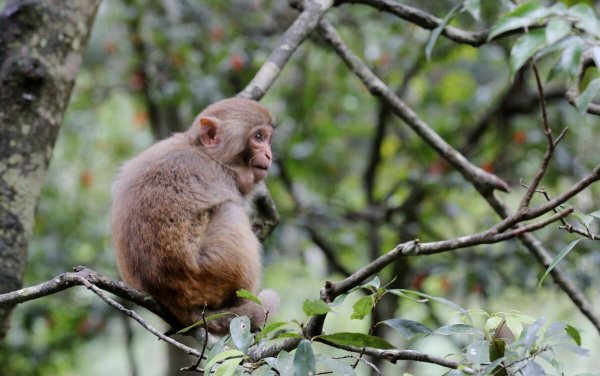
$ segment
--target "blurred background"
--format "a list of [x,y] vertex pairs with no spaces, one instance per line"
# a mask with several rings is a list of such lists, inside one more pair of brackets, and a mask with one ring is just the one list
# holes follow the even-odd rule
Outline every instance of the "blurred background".
[[[401,242],[413,239],[436,241],[484,230],[499,220],[469,184],[394,116],[387,107],[371,94],[317,35],[301,45],[262,101],[279,120],[273,147],[277,162],[266,182],[283,220],[265,243],[265,286],[281,292],[282,306],[277,318],[304,321],[303,299],[316,299],[325,280],[338,280]],[[283,1],[255,0],[107,0],[102,3],[56,147],[36,216],[25,285],[36,284],[81,264],[117,280],[109,223],[110,186],[120,165],[158,139],[185,128],[206,105],[241,91],[268,56],[276,42],[298,14]],[[346,5],[331,10],[328,16],[354,51],[436,131],[478,165],[510,182],[513,192],[501,196],[515,207],[524,191],[518,182],[531,180],[546,149],[537,96],[529,70],[511,79],[508,58],[512,39],[476,48],[439,39],[428,62],[424,53],[430,32],[365,6]],[[7,341],[0,350],[0,375],[164,375],[188,363],[169,357],[166,345],[84,289],[76,288],[17,306]],[[512,241],[432,256],[403,258],[379,274],[383,282],[444,297],[466,308],[479,308],[492,312],[516,310],[527,315],[568,322],[582,331],[583,347],[598,355],[600,344],[598,333],[549,279],[539,288],[535,287],[543,271],[519,242]],[[595,117],[581,116],[564,98],[566,81],[560,76],[546,83],[551,128],[557,133],[570,127],[542,184],[553,197],[598,165],[599,123]],[[560,265],[600,311],[598,243],[583,241]],[[388,298],[379,304],[376,315],[416,320],[437,327],[456,319],[452,311],[442,306]],[[443,356],[462,344],[434,336],[411,343],[384,329],[380,334],[401,348],[412,348]],[[482,20],[478,23],[465,13],[455,19],[456,26],[475,31],[491,26],[505,9],[504,1],[482,1]],[[368,327],[370,319],[348,320],[352,299],[348,299],[339,313],[326,321],[326,330],[357,330]],[[547,248],[556,253],[577,237],[551,226],[537,233]],[[569,203],[585,214],[600,209],[600,186],[595,185]],[[401,362],[383,374],[442,374],[442,367]],[[569,361],[568,374],[600,370],[600,358],[592,356]],[[405,1],[442,18],[456,2],[442,0],[433,2]],[[545,78],[555,62],[548,58],[538,64]],[[164,327],[152,314],[138,309],[155,326]]]

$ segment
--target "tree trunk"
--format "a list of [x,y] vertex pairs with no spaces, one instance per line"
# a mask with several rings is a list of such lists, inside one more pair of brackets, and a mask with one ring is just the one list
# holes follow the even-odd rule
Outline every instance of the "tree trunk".
[[[33,0],[13,0],[8,3],[0,14],[0,294],[21,288],[26,262],[28,240],[31,234],[35,209],[59,129],[75,80],[100,0],[63,0],[59,1]],[[0,340],[4,339],[8,328],[8,317],[13,307],[0,307]]]

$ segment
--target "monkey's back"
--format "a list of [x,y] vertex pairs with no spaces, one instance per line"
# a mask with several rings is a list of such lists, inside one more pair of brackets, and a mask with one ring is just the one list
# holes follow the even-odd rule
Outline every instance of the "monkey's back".
[[[134,287],[147,291],[184,321],[187,321],[181,310],[206,303],[214,308],[224,304],[231,292],[239,288],[255,289],[260,271],[260,245],[252,233],[249,220],[244,210],[243,198],[237,189],[232,173],[187,142],[182,135],[176,135],[154,145],[124,165],[113,186],[113,203],[111,217],[118,266],[123,280]],[[210,224],[217,212],[223,218],[222,231],[226,234],[215,237]],[[220,291],[213,291],[212,285],[219,286]],[[223,289],[230,290],[225,295]],[[238,242],[245,245],[240,248]]]

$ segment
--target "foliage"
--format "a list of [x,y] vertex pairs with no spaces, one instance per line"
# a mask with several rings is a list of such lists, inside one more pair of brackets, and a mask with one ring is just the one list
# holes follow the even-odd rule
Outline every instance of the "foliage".
[[[345,276],[320,252],[328,246],[344,269],[354,271],[401,243],[415,238],[425,242],[449,239],[487,229],[499,221],[467,181],[397,119],[381,101],[373,97],[320,39],[314,36],[297,51],[263,101],[279,118],[274,145],[278,166],[267,182],[284,220],[265,245],[266,283],[282,293],[282,311],[257,333],[252,335],[244,318],[234,320],[232,332],[210,348],[203,366],[225,376],[243,369],[258,375],[328,372],[344,375],[370,372],[377,366],[385,373],[442,374],[443,368],[408,362],[389,365],[323,345],[425,350],[456,361],[480,374],[541,373],[540,368],[557,374],[598,370],[598,360],[582,357],[570,364],[565,351],[584,356],[581,346],[597,351],[600,345],[593,327],[575,314],[571,302],[550,296],[556,287],[547,282],[538,288],[545,273],[515,240],[423,257],[404,257],[378,274],[385,286],[377,278],[329,303],[316,298],[325,280],[340,280]],[[110,184],[119,164],[153,142],[152,107],[173,130],[184,128],[201,108],[216,99],[234,95],[248,83],[297,13],[282,1],[203,1],[104,2],[50,167],[43,198],[38,207],[26,286],[49,278],[80,263],[116,276],[108,226]],[[592,1],[528,2],[447,0],[431,2],[405,1],[440,18],[446,25],[467,30],[490,30],[489,42],[478,48],[449,41],[439,28],[428,30],[362,5],[341,5],[327,14],[349,46],[434,129],[475,164],[508,180],[513,191],[501,195],[515,209],[524,191],[519,185],[532,179],[547,148],[530,63],[538,65],[546,92],[549,122],[555,134],[568,127],[543,180],[544,190],[554,197],[597,165],[598,121],[584,112],[600,90],[597,68],[586,71],[575,109],[563,100],[566,88],[574,84],[583,50],[591,49],[593,59],[599,60],[597,9]],[[93,373],[82,354],[101,356],[82,344],[119,334],[123,326],[114,313],[82,291],[71,291],[17,308],[9,341],[0,352],[3,373],[27,375]],[[597,241],[579,242],[581,236],[549,227],[537,234],[556,255],[552,264],[571,275],[583,293],[599,285]],[[567,218],[589,233],[598,232],[600,187],[592,186],[570,202],[580,213]],[[255,345],[261,347],[297,337],[298,348],[252,364],[249,354]],[[145,351],[136,361],[149,374],[160,372],[158,350],[144,347],[154,340],[144,331],[135,332]],[[309,317],[328,314],[324,335],[300,340]],[[124,356],[106,351],[106,357],[120,369],[127,367]],[[543,194],[535,194],[533,204],[545,202]],[[143,40],[144,50],[135,49],[135,40]],[[552,319],[535,319],[545,313]],[[522,299],[515,304],[513,292]]]
[[[558,349],[564,349],[581,356],[588,355],[588,350],[580,348],[581,342],[580,332],[575,328],[562,322],[549,322],[544,318],[537,319],[514,311],[489,313],[479,309],[465,310],[444,299],[409,290],[389,290],[384,287],[375,287],[372,281],[361,286],[360,290],[368,294],[354,303],[354,313],[348,318],[356,320],[355,313],[360,310],[365,315],[372,314],[375,304],[366,309],[360,300],[367,298],[371,301],[378,301],[385,294],[395,294],[426,305],[430,300],[456,308],[460,322],[432,329],[419,322],[397,318],[374,323],[370,330],[375,326],[384,324],[395,330],[404,338],[415,342],[429,336],[448,336],[463,344],[461,353],[451,354],[460,364],[463,371],[480,375],[505,375],[523,372],[534,375],[543,375],[542,363],[548,364],[560,375],[567,366],[552,355]],[[358,362],[352,357],[342,357],[314,356],[322,351],[315,345],[322,343],[341,348],[345,346],[366,347],[384,350],[396,350],[398,347],[380,338],[359,332],[342,332],[320,335],[309,340],[303,338],[294,352],[281,351],[277,357],[268,357],[258,362],[251,362],[250,345],[260,349],[294,336],[301,338],[304,324],[297,322],[276,322],[268,324],[256,334],[250,333],[249,318],[240,316],[231,322],[231,335],[222,338],[213,348],[219,351],[209,353],[204,372],[214,371],[218,374],[232,374],[236,368],[238,374],[244,372],[262,375],[314,375],[318,372],[331,372],[335,374],[356,375]],[[330,310],[336,310],[329,304]]]

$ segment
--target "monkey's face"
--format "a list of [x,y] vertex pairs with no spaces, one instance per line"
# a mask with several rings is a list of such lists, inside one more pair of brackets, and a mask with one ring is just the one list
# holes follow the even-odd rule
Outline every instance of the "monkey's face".
[[249,133],[247,140],[245,155],[245,159],[248,166],[252,171],[254,176],[254,181],[257,182],[265,178],[271,165],[272,161],[271,141],[273,133],[273,127],[269,125],[260,125],[252,128]]

